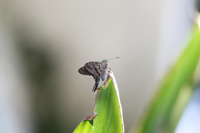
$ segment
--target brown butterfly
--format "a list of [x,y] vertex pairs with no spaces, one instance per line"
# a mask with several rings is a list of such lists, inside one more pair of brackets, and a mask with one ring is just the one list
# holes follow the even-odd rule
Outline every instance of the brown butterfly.
[[[109,61],[104,59],[102,62],[90,62],[86,63],[83,67],[81,67],[78,71],[80,74],[92,76],[95,80],[95,83],[93,87],[93,92],[95,92],[99,84],[101,78],[102,81],[106,80],[105,79],[107,68],[107,62]],[[118,58],[120,57],[115,57]]]

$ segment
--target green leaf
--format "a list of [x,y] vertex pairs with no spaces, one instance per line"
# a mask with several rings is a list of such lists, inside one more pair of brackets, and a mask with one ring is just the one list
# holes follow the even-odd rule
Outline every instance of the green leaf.
[[111,133],[124,133],[124,127],[122,111],[118,89],[113,73],[110,70],[106,81],[102,87],[98,90],[96,98],[96,102],[94,112],[94,114],[88,117],[80,123],[76,129],[75,128],[74,133],[106,133],[104,132]]
[[93,122],[93,120],[83,120],[78,126],[75,130],[74,133],[94,133]]
[[191,39],[187,47],[181,56],[166,76],[163,81],[159,89],[159,91],[155,97],[149,109],[143,117],[144,118],[143,120],[138,127],[135,128],[133,132],[142,133],[156,133],[160,132],[165,133],[169,132],[170,133],[174,132],[176,125],[177,124],[182,112],[183,112],[184,108],[188,101],[191,96],[194,86],[192,81],[193,81],[192,77],[193,75],[199,59],[200,51],[200,34],[199,29],[197,25],[195,25],[193,29]]

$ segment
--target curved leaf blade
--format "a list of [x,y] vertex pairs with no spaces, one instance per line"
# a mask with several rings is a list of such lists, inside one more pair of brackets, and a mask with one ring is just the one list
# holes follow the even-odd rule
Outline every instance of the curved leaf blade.
[[122,109],[119,94],[117,85],[113,74],[110,70],[106,81],[103,86],[99,89],[96,98],[96,102],[94,112],[98,114],[90,120],[85,120],[81,122],[75,130],[74,133],[99,133],[106,132],[111,133],[109,132],[120,133],[124,133],[124,124],[123,120]]
[[[171,119],[176,107],[176,104],[181,93],[185,86],[190,85],[189,90],[190,95],[184,98],[188,98],[181,104],[186,105],[187,101],[192,93],[191,92],[193,88],[193,86],[191,82],[191,79],[198,62],[200,54],[200,33],[199,28],[196,24],[193,29],[191,39],[187,47],[179,59],[166,76],[161,85],[159,89],[159,91],[155,97],[149,109],[140,125],[133,130],[133,132],[136,131],[139,133],[145,133],[170,132],[174,132],[174,129],[177,123],[180,116],[177,116],[176,120],[174,120],[174,125],[171,125]],[[180,115],[184,108],[185,107],[181,107],[181,111],[178,111]]]

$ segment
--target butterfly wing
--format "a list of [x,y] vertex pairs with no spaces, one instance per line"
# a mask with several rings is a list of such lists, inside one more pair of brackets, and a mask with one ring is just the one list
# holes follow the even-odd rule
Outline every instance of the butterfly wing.
[[99,81],[101,80],[95,80],[95,83],[93,87],[93,92],[95,92],[99,84]]
[[77,71],[81,74],[86,75],[92,75],[87,69],[86,70],[84,65],[83,67],[82,67]]
[[93,87],[93,92],[95,92],[99,84],[102,72],[102,67],[101,62],[89,62],[84,65],[86,66],[84,66],[87,71],[92,75],[95,80],[95,83]]
[[93,87],[93,91],[95,92],[99,84],[100,80],[100,77],[102,80],[102,71],[103,73],[102,63],[100,62],[89,62],[87,63],[82,67],[78,70],[79,73],[85,75],[93,76],[94,80],[95,78],[95,83]]
[[100,78],[102,73],[101,62],[89,62],[85,64],[85,69],[92,75],[95,80],[98,79],[96,80],[100,80]]

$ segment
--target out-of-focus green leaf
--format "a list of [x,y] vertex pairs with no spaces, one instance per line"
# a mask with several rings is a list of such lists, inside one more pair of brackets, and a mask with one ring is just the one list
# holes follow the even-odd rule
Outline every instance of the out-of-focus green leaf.
[[200,34],[198,26],[195,25],[192,32],[191,39],[187,47],[181,56],[166,76],[162,83],[156,96],[146,113],[143,117],[144,118],[143,120],[138,127],[135,127],[133,131],[135,133],[165,133],[169,132],[170,133],[174,132],[177,123],[189,98],[190,98],[193,87],[192,81],[191,79],[199,59],[200,51]]
[[106,82],[105,83],[100,89],[97,94],[96,98],[96,102],[94,112],[97,113],[92,115],[94,116],[90,117],[89,117],[82,121],[74,131],[74,133],[119,133],[123,133],[124,131],[124,125],[123,121],[122,110],[119,96],[118,89],[114,76],[112,72],[109,72],[109,75]]

